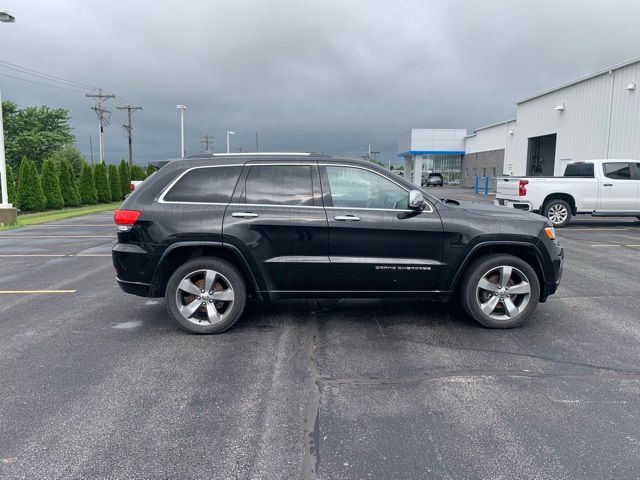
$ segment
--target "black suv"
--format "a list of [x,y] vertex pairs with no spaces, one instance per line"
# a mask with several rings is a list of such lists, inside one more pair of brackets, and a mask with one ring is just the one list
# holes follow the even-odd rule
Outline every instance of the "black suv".
[[538,304],[556,291],[562,272],[563,252],[547,219],[536,214],[485,204],[436,199],[402,178],[369,162],[311,154],[222,154],[207,158],[170,161],[135,190],[115,213],[119,240],[113,249],[113,261],[118,283],[125,292],[146,297],[165,297],[170,316],[185,330],[196,333],[218,333],[232,326],[241,315],[249,295],[265,302],[285,298],[407,297],[446,301],[458,295],[467,313],[483,325],[497,328],[514,327],[524,323]]

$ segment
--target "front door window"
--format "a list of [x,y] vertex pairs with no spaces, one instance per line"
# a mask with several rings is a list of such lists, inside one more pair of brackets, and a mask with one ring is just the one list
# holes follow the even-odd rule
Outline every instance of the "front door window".
[[326,168],[331,196],[334,207],[349,208],[408,209],[408,191],[382,176],[368,170],[353,167],[327,166]]

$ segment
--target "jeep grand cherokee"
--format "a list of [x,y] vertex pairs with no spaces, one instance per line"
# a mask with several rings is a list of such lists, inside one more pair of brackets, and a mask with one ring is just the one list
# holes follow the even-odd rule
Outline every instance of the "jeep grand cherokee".
[[458,297],[466,312],[482,325],[495,328],[517,327],[529,319],[537,304],[555,292],[562,274],[563,251],[548,220],[541,216],[504,207],[435,198],[404,179],[369,162],[311,154],[225,154],[169,162],[136,189],[115,212],[118,240],[112,251],[117,282],[124,292],[146,297],[164,297],[171,318],[182,328],[193,333],[219,333],[231,327],[241,316],[249,295],[265,302],[285,298],[354,298],[358,297],[415,298],[443,301]]

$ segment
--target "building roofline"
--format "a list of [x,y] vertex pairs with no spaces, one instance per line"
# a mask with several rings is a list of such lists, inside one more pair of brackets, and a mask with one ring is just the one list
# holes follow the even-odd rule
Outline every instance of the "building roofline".
[[588,80],[631,65],[640,62],[640,56],[627,61],[607,68],[586,76],[581,77],[575,80],[565,83],[531,96],[522,99],[515,102],[516,106],[520,104],[545,95]]
[[466,138],[476,135],[478,131],[487,129],[502,125],[504,125],[515,122],[518,120],[515,118],[511,118],[506,120],[505,120],[476,128],[473,132],[465,137]]

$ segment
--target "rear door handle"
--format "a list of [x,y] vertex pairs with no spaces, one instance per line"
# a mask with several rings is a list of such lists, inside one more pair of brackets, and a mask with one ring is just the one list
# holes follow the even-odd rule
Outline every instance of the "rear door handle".
[[333,217],[338,221],[358,221],[361,219],[360,218],[354,215],[340,215]]
[[232,212],[232,217],[241,218],[254,218],[259,217],[259,214],[250,212],[234,212],[233,214]]
[[613,184],[607,183],[608,184],[603,184],[603,186],[608,187],[613,186]]

